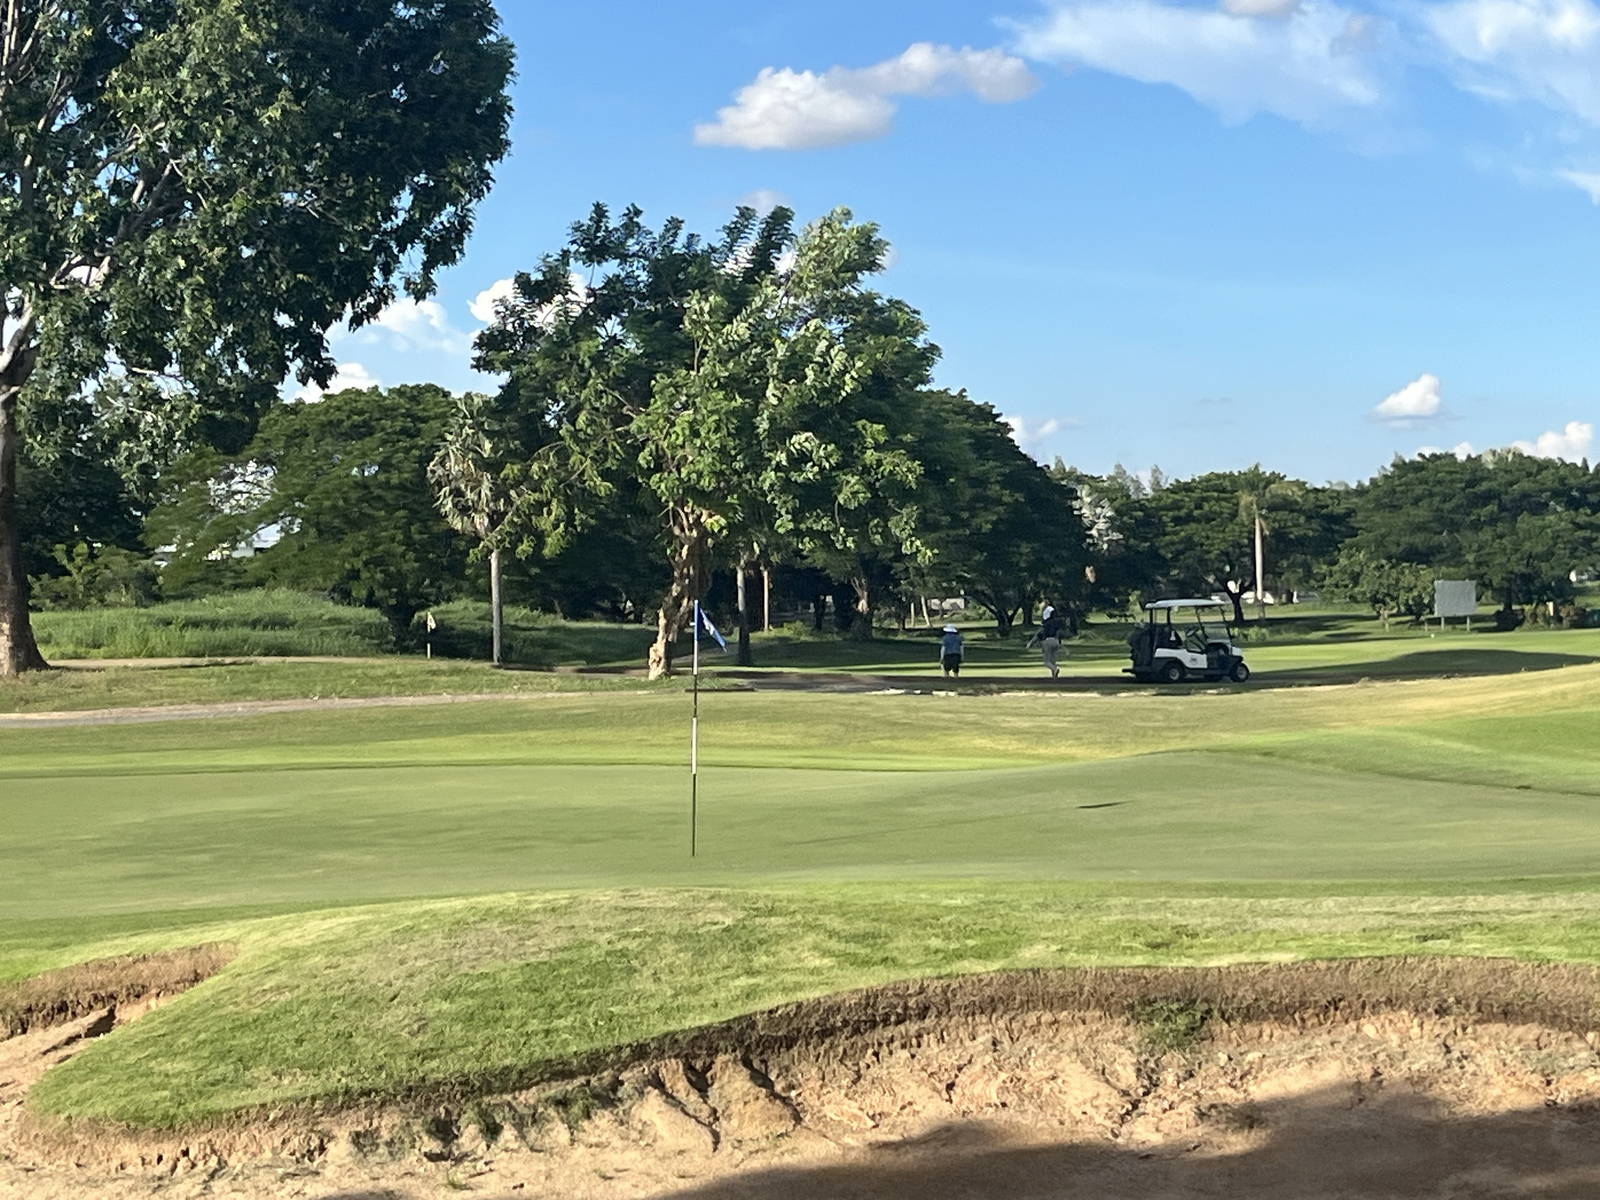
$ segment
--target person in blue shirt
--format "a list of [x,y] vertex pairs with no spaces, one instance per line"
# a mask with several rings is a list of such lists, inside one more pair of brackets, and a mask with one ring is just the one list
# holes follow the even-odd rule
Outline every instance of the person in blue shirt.
[[963,637],[954,625],[945,625],[943,629],[941,639],[941,665],[945,677],[959,677],[963,656]]

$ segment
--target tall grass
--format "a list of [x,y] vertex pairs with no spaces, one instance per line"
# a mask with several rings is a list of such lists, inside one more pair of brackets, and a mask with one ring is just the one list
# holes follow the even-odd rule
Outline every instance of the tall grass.
[[262,589],[161,604],[148,607],[49,611],[35,614],[33,624],[44,654],[57,659],[103,658],[290,656],[367,656],[390,649],[387,623],[376,612],[285,589]]
[[[655,630],[645,625],[571,621],[522,606],[507,605],[504,616],[504,659],[510,664],[540,668],[564,666],[642,666]],[[455,658],[489,659],[492,649],[491,607],[485,602],[462,600],[436,607],[433,611],[438,627],[431,636],[435,654]]]
[[[45,655],[55,659],[295,656],[368,656],[388,653],[393,650],[388,623],[372,610],[337,603],[320,596],[281,589],[261,589],[135,608],[53,610],[34,614],[34,627]],[[644,626],[568,621],[517,605],[506,611],[506,661],[532,667],[642,664],[654,631]],[[435,656],[487,660],[491,651],[490,611],[486,603],[459,600],[433,609],[437,627],[430,638]],[[413,631],[416,646],[423,645],[423,616]]]

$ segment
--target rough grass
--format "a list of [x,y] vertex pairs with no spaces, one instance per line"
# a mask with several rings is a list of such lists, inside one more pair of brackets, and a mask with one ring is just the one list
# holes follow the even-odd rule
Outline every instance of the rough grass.
[[134,608],[104,608],[73,611],[57,610],[34,614],[33,625],[43,653],[54,659],[322,655],[359,656],[380,653],[391,645],[386,621],[374,610],[334,604],[326,599],[282,589],[262,589]]
[[[55,610],[35,614],[32,621],[43,652],[51,659],[297,656],[371,656],[392,650],[390,628],[378,612],[287,589],[256,589],[135,608]],[[507,606],[506,615],[507,662],[545,668],[563,665],[636,665],[642,662],[654,632],[644,626],[565,621],[521,606]],[[432,636],[436,656],[485,659],[490,655],[490,618],[487,604],[459,600],[433,609],[438,627]],[[420,616],[415,630],[419,643],[424,635]]]
[[894,885],[808,890],[688,890],[532,895],[406,904],[263,921],[226,930],[249,950],[227,970],[52,1072],[29,1097],[37,1112],[163,1129],[227,1121],[286,1106],[319,1107],[440,1092],[463,1095],[530,1084],[606,1060],[622,1047],[795,1000],[898,980],[1019,968],[1106,965],[1185,965],[1378,955],[1455,954],[1595,961],[1600,955],[1596,894],[1343,898],[1339,900],[1095,896],[1038,885]]

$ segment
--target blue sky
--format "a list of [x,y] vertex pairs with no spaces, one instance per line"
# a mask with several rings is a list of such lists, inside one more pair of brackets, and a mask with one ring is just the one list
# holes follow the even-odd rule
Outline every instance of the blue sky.
[[1015,417],[1026,448],[1100,472],[1117,462],[1181,475],[1260,462],[1315,480],[1366,478],[1398,452],[1520,444],[1538,453],[1600,456],[1593,434],[1600,403],[1600,5],[1586,0],[1464,0],[1356,5],[1315,0],[1221,0],[1215,3],[975,0],[574,5],[500,0],[519,58],[514,145],[463,262],[444,276],[434,302],[393,309],[382,325],[337,341],[344,380],[486,386],[469,368],[470,340],[490,311],[483,294],[557,245],[595,199],[713,230],[742,199],[779,198],[806,220],[840,204],[880,224],[896,255],[880,286],[919,307],[944,353],[937,378]]

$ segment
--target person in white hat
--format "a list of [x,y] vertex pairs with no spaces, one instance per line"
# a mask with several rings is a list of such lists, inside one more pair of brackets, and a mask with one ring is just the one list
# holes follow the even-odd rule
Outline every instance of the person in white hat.
[[962,636],[955,625],[948,624],[943,627],[940,641],[941,649],[940,663],[945,677],[959,677],[963,656],[964,645]]

